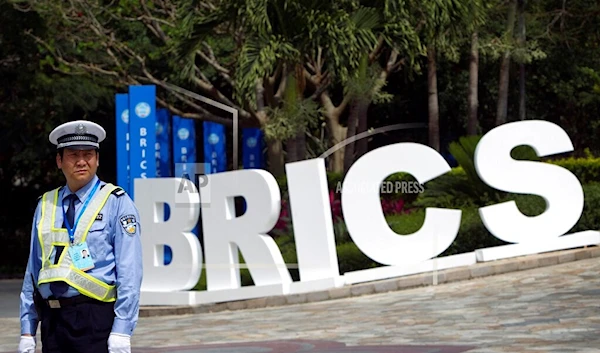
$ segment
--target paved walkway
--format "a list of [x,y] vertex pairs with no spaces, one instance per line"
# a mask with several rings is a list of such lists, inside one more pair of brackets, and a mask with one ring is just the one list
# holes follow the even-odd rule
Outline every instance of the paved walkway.
[[[253,309],[173,316],[142,317],[132,341],[134,352],[241,352],[409,352],[467,352],[471,353],[514,352],[600,352],[600,258],[591,258],[557,265],[445,284],[320,302]],[[17,318],[0,318],[0,352],[15,352],[18,342],[19,325]]]

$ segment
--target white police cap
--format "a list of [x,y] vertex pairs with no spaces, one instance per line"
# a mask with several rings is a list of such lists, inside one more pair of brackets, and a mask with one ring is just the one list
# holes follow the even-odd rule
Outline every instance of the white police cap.
[[90,149],[99,148],[99,143],[105,139],[106,135],[104,128],[97,124],[89,121],[81,120],[68,122],[61,125],[56,128],[50,133],[49,138],[50,142],[57,146],[57,149],[63,148],[86,149]]

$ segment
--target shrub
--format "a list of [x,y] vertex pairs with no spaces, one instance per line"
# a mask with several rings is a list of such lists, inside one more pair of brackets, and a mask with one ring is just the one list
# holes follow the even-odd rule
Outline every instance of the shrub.
[[425,209],[419,209],[412,212],[406,214],[402,214],[394,215],[387,217],[388,224],[392,230],[400,235],[406,235],[411,234],[419,230],[424,222],[425,214]]
[[346,242],[348,243],[341,244],[336,247],[336,250],[338,258],[339,268],[340,274],[343,274],[347,272],[366,269],[373,268],[381,266],[381,265],[377,263],[364,254],[356,245],[354,242]]
[[[484,184],[479,177],[475,169],[473,159],[476,142],[480,141],[478,137],[462,138],[457,142],[450,145],[450,149],[460,166],[452,169],[453,170],[425,184],[425,190],[411,205],[417,207],[434,207],[457,208],[480,207],[501,202],[515,196],[505,192],[494,189]],[[560,166],[572,172],[582,184],[586,184],[600,181],[600,159],[590,156],[583,158],[542,159],[536,156],[535,152],[530,146],[519,146],[511,152],[513,158],[519,160],[533,160]]]
[[548,163],[557,165],[569,170],[577,177],[582,184],[592,183],[600,181],[600,158],[589,157],[587,158],[567,158],[547,161]]
[[453,243],[439,257],[471,252],[481,248],[485,248],[508,244],[493,236],[487,229],[481,220],[478,212],[478,208],[472,207],[462,210],[461,222],[458,234]]
[[[461,223],[457,237],[448,249],[443,252],[440,256],[445,256],[474,251],[477,249],[505,244],[501,241],[493,237],[485,227],[478,215],[478,209],[473,207],[462,209]],[[417,231],[422,227],[425,217],[425,209],[420,209],[407,214],[392,216],[388,218],[388,222],[392,230],[401,236],[411,234]]]
[[600,183],[594,182],[583,186],[584,192],[584,207],[582,215],[577,224],[569,232],[576,232],[588,230],[600,230]]

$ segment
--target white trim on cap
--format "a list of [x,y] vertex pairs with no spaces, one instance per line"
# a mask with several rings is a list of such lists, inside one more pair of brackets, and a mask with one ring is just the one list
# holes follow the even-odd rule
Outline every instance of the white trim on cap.
[[70,142],[62,143],[57,145],[57,149],[73,146],[89,146],[97,148],[99,148],[99,144],[94,142],[88,141],[72,141]]

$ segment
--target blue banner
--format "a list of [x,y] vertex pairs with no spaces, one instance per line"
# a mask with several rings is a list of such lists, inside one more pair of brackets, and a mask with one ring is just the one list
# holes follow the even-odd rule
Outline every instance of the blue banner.
[[[182,177],[183,172],[187,172],[188,168],[193,166],[196,161],[195,125],[195,121],[192,119],[187,119],[174,115],[172,119],[173,158],[173,162],[175,163],[175,177]],[[193,178],[194,173],[193,169],[189,172]]]
[[171,145],[171,135],[170,128],[171,128],[169,111],[166,109],[158,109],[156,113],[157,120],[156,123],[156,151],[157,177],[171,177],[172,175],[171,153],[170,149]]
[[[172,177],[171,148],[170,115],[168,109],[157,109],[156,114],[156,138],[157,140],[155,150],[156,148],[156,177]],[[165,245],[164,248],[164,264],[167,265],[172,261],[172,251],[170,247]],[[170,207],[166,204],[164,204],[164,220],[166,221],[170,216]]]
[[134,200],[134,180],[137,178],[152,178],[156,177],[156,134],[155,130],[156,118],[156,87],[152,85],[147,85],[143,86],[129,86],[130,138],[131,143],[130,148],[130,168],[131,186],[130,195]]
[[263,140],[263,131],[259,128],[244,128],[242,132],[242,149],[243,169],[264,169],[263,147],[264,149]]
[[[174,115],[172,119],[173,158],[173,161],[175,165],[174,172],[174,176],[180,178],[185,178],[190,180],[199,188],[198,181],[196,174],[204,172],[196,170],[196,148],[195,121],[192,119],[186,119],[176,115]],[[198,236],[198,225],[191,231]]]
[[227,168],[225,132],[225,126],[217,123],[204,121],[203,125],[204,139],[204,163],[210,163],[210,170],[206,170],[206,174],[211,174],[225,171]]
[[116,141],[116,163],[117,185],[122,187],[129,195],[132,188],[130,183],[129,150],[130,146],[129,141],[129,103],[128,94],[115,94],[115,101]]

